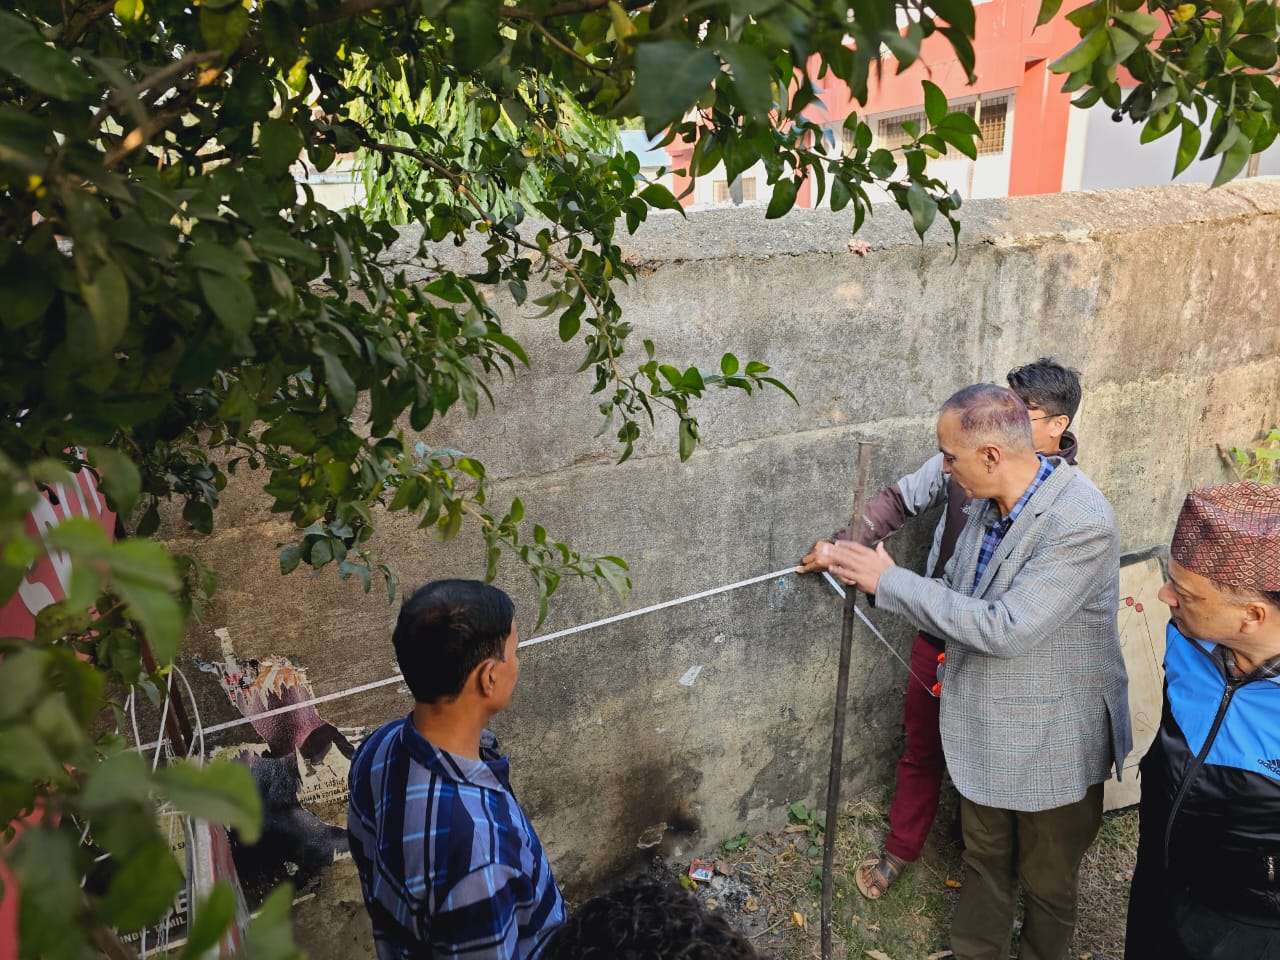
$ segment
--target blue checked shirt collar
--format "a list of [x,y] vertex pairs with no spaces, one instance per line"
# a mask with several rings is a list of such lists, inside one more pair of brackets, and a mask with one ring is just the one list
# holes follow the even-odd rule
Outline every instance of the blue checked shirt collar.
[[[1040,467],[1031,483],[1014,505],[1009,514],[1004,517],[997,517],[988,523],[980,548],[973,584],[975,591],[996,550],[1007,533],[1011,528],[1025,505],[1055,469],[1055,463],[1038,454]],[[994,501],[990,501],[990,509],[995,510]]]
[[487,728],[482,733],[480,749],[481,759],[471,759],[438,748],[423,737],[413,724],[413,715],[409,714],[404,721],[403,741],[408,751],[413,758],[436,774],[454,782],[509,793],[509,759],[498,753],[496,737]]

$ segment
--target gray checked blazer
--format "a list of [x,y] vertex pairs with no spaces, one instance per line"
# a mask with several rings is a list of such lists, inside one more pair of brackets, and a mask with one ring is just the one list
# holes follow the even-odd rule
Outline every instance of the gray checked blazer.
[[984,530],[1000,514],[993,500],[974,501],[943,580],[928,579],[896,566],[881,576],[876,595],[877,607],[906,617],[920,629],[947,639],[946,660],[941,675],[941,732],[948,770],[959,792],[976,804],[1025,811],[1052,809],[1081,799],[1089,786],[1107,780],[1114,766],[1118,772],[1132,744],[1127,697],[1127,677],[1117,633],[1119,554],[1117,522],[1110,504],[1082,471],[1055,457],[1056,468],[1028,501],[998,547],[975,589],[973,581]]

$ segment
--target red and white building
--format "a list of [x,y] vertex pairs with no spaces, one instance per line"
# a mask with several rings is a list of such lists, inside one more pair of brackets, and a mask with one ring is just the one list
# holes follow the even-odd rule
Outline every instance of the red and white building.
[[[947,40],[937,33],[923,41],[920,60],[899,75],[893,55],[886,51],[881,78],[871,77],[868,104],[860,110],[844,83],[829,75],[817,82],[826,111],[813,109],[808,115],[827,130],[829,150],[846,148],[844,120],[855,112],[871,126],[877,147],[895,148],[907,140],[902,122],[924,119],[921,80],[932,80],[947,96],[953,110],[965,110],[978,121],[983,135],[975,161],[953,151],[930,162],[930,172],[969,199],[1178,183],[1212,182],[1219,160],[1196,161],[1175,179],[1171,180],[1178,137],[1176,132],[1149,144],[1139,144],[1140,124],[1112,121],[1112,109],[1101,103],[1085,111],[1070,106],[1071,94],[1061,92],[1064,77],[1048,71],[1048,65],[1080,41],[1078,31],[1061,14],[1048,24],[1035,28],[1040,0],[975,0],[976,81],[971,87]],[[686,207],[730,203],[730,189],[722,167],[697,181],[681,201]],[[768,202],[770,191],[761,165],[742,174],[742,202]],[[1258,157],[1257,174],[1280,174],[1279,144]],[[666,148],[676,170],[688,167],[689,148],[674,144]],[[804,184],[796,206],[814,206],[812,183]],[[689,177],[674,176],[674,191],[678,197],[690,186]]]

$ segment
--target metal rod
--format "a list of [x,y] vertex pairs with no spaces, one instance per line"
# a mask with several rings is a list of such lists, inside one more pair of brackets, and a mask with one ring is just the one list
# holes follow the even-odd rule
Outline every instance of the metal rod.
[[[833,871],[840,791],[847,704],[847,695],[855,617],[855,608],[858,589],[851,587],[846,590],[843,616],[832,739],[831,759],[828,783],[825,821],[821,903],[821,960],[831,960]],[[859,441],[856,479],[853,500],[852,529],[859,533],[863,527],[862,515],[866,498],[872,442]]]

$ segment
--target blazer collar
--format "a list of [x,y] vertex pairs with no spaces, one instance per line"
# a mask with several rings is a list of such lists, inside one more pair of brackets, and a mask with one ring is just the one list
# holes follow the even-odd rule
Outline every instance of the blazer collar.
[[[984,571],[981,579],[971,595],[980,597],[989,586],[1000,564],[1009,554],[1028,528],[1026,518],[1040,516],[1049,509],[1072,479],[1077,470],[1060,457],[1048,457],[1047,460],[1055,463],[1055,468],[1027,502],[993,554]],[[999,518],[999,509],[994,500],[987,499],[973,503],[983,526]]]

